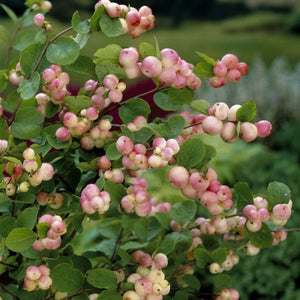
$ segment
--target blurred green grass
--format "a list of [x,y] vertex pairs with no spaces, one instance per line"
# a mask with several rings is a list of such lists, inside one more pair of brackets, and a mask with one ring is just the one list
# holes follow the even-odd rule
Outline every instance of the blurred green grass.
[[[290,64],[293,65],[300,61],[299,41],[300,37],[296,35],[289,34],[284,31],[284,23],[285,15],[272,13],[256,13],[243,17],[237,17],[218,22],[200,22],[192,21],[186,22],[178,28],[172,28],[168,26],[162,26],[169,22],[167,20],[158,18],[156,27],[153,31],[145,33],[141,38],[133,39],[126,35],[115,38],[107,38],[101,33],[94,33],[88,43],[87,47],[83,49],[83,54],[87,55],[91,55],[98,49],[112,43],[117,43],[124,47],[133,46],[137,46],[140,42],[145,41],[154,44],[155,37],[157,38],[160,48],[164,48],[169,47],[174,49],[179,53],[181,57],[193,63],[197,62],[198,57],[195,51],[203,52],[216,59],[221,58],[224,54],[229,52],[234,53],[239,56],[241,60],[251,64],[253,57],[261,56],[266,65],[270,65],[273,60],[279,56],[287,57]],[[61,23],[53,19],[50,22],[54,30],[58,32],[69,25]],[[0,69],[3,68],[6,48],[0,44]],[[0,24],[4,26],[13,32],[13,27],[10,20],[1,18]]]

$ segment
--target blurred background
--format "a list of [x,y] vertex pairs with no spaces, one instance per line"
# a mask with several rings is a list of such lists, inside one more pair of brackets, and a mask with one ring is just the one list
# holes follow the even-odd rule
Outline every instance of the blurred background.
[[[273,124],[273,132],[271,137],[250,144],[238,143],[227,145],[217,138],[210,138],[210,142],[214,143],[219,153],[213,164],[219,174],[221,182],[231,186],[238,181],[247,181],[255,193],[264,193],[270,181],[280,181],[291,187],[294,213],[287,227],[292,228],[300,227],[300,81],[300,0],[154,0],[124,0],[119,3],[129,4],[137,8],[143,5],[149,5],[157,18],[155,30],[145,34],[139,39],[132,39],[127,36],[109,39],[98,33],[89,42],[85,52],[90,55],[100,48],[110,43],[117,43],[124,47],[136,46],[142,41],[153,43],[156,36],[161,48],[169,47],[174,49],[186,60],[196,64],[198,58],[194,51],[200,51],[218,60],[226,53],[233,53],[250,65],[250,72],[237,84],[230,84],[218,89],[210,88],[204,79],[201,87],[196,92],[197,98],[208,100],[212,103],[224,101],[231,105],[254,100],[257,104],[257,119],[269,119]],[[242,258],[240,264],[233,269],[234,287],[240,290],[242,300],[258,299],[263,300],[291,300],[300,299],[300,233],[290,232],[287,241],[283,242],[277,247],[262,250],[258,256]],[[73,11],[79,10],[82,18],[90,16],[96,1],[88,0],[72,0],[66,1],[52,0],[53,8],[49,15],[49,19],[54,28],[62,29],[70,22]],[[23,0],[0,1],[21,14],[24,9]],[[0,9],[1,25],[13,29],[11,21],[7,19],[4,11]],[[0,69],[2,68],[6,49],[0,42]],[[76,85],[87,78],[76,78]]]

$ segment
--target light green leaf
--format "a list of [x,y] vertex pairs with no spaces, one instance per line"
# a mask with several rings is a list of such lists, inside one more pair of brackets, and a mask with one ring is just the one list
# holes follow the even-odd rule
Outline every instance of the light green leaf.
[[19,51],[21,51],[31,45],[37,43],[37,42],[35,39],[36,35],[36,31],[32,29],[25,29],[18,33],[14,41],[13,48]]
[[92,101],[89,97],[85,96],[66,96],[68,97],[64,97],[65,104],[69,109],[71,111],[75,113],[77,113],[81,111],[82,109],[90,107],[92,105]]
[[247,122],[251,121],[255,118],[256,114],[256,105],[254,101],[250,101],[244,104],[237,110],[236,117],[237,120],[243,122]]
[[201,247],[194,249],[194,258],[195,256],[197,266],[201,269],[205,268],[206,266],[210,261],[210,256],[209,252],[205,249]]
[[181,108],[181,104],[176,104],[170,101],[168,96],[166,93],[162,92],[159,92],[154,95],[154,101],[157,106],[162,109],[166,111],[177,111]]
[[117,160],[122,157],[122,155],[118,150],[116,147],[116,143],[113,143],[109,145],[106,149],[106,155],[109,160]]
[[9,234],[6,239],[6,245],[9,249],[13,251],[18,252],[24,251],[30,248],[32,244],[36,239],[36,234],[31,230],[27,228],[14,228]]
[[177,89],[170,87],[169,88],[168,92],[169,100],[172,102],[176,104],[188,104],[193,100],[194,96],[194,90],[192,90],[187,87],[181,88],[182,89]]
[[10,18],[16,26],[18,23],[18,18],[16,14],[15,15],[14,11],[4,4],[0,4],[0,5],[5,11]]
[[126,76],[126,74],[122,67],[121,67],[118,65],[109,61],[105,60],[97,64],[95,70],[99,81],[102,82],[102,81],[106,75],[111,74],[112,74],[116,75],[119,79],[127,77]]
[[123,30],[122,25],[118,18],[114,19],[113,19],[106,15],[105,15],[103,16],[102,16],[99,23],[100,25],[101,31],[108,37],[114,37],[119,36],[123,34]]
[[69,37],[59,37],[54,43],[50,44],[47,50],[46,55],[47,59],[52,63],[54,63],[60,65],[67,65],[72,63],[75,62],[79,55],[80,49],[79,45],[77,44],[75,40]]
[[100,5],[95,11],[91,17],[90,20],[91,29],[94,31],[99,31],[100,29],[99,21],[101,17],[105,15],[106,13],[104,5]]
[[196,110],[196,111],[201,113],[204,114],[208,115],[208,110],[211,106],[211,104],[206,100],[200,99],[198,99],[191,102],[191,107]]
[[213,58],[210,57],[205,54],[198,51],[196,51],[197,55],[201,57],[204,61],[212,65],[213,66],[215,66],[216,62]]
[[75,72],[84,75],[88,76],[90,78],[96,78],[95,67],[95,65],[90,57],[86,56],[79,56],[74,63],[65,66],[65,69],[69,72]]
[[143,59],[144,58],[148,56],[156,56],[156,50],[154,46],[146,42],[143,42],[139,44],[139,52]]
[[115,44],[110,44],[105,47],[99,49],[93,54],[98,58],[94,60],[97,62],[97,63],[103,61],[109,61],[113,63],[118,63],[119,59],[119,55],[122,50],[122,49],[119,45]]
[[267,198],[269,206],[269,209],[272,209],[276,204],[287,203],[288,203],[291,198],[291,192],[288,186],[282,183],[278,182],[272,182],[268,185],[267,192],[268,190]]
[[5,27],[1,25],[0,26],[0,42],[4,44],[4,45],[8,45],[9,41],[9,34],[10,36],[9,32],[6,27]]
[[32,79],[26,79],[22,80],[19,86],[18,91],[23,99],[26,100],[27,100],[33,97],[37,92],[39,88],[40,80],[40,76],[38,72],[34,72],[31,78]]
[[90,31],[90,27],[89,22],[88,20],[81,21],[81,19],[78,11],[77,11],[73,14],[71,22],[73,30],[78,33],[81,34],[85,34],[89,32]]
[[193,71],[196,76],[200,78],[207,79],[215,76],[215,74],[213,72],[213,66],[207,62],[206,61],[202,61],[198,63],[197,64],[194,68]]

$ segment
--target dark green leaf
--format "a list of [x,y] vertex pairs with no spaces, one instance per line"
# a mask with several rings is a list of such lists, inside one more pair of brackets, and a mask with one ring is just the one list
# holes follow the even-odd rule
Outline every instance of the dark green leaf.
[[119,204],[119,203],[123,196],[125,196],[127,193],[125,188],[122,184],[118,184],[112,181],[106,181],[104,186],[104,190],[110,194],[111,200],[111,201]]
[[256,105],[254,101],[250,101],[244,104],[237,110],[236,117],[237,120],[243,122],[247,122],[251,121],[255,118],[256,114]]
[[53,281],[53,287],[62,292],[73,293],[77,291],[81,288],[84,281],[84,277],[82,273],[71,265],[67,263],[63,263],[56,265],[51,271],[51,277]]
[[183,291],[177,291],[173,299],[174,300],[188,300],[189,298],[189,294],[187,292]]
[[104,289],[116,289],[117,287],[117,281],[116,276],[113,271],[107,269],[101,268],[96,268],[98,269],[93,269],[88,271],[86,275],[87,277],[87,282],[90,284],[94,287]]
[[95,11],[91,17],[90,20],[91,29],[94,31],[99,31],[100,29],[99,21],[101,17],[105,15],[105,9],[104,5],[100,5]]
[[112,290],[106,290],[108,291],[104,291],[99,294],[97,300],[121,300],[122,298],[120,294],[116,291]]
[[[16,219],[12,217],[6,216],[5,218],[4,216],[0,218],[0,235],[4,236],[4,237],[8,236],[8,235],[13,229],[17,227],[16,223],[17,223]],[[5,199],[1,196],[5,194],[0,194],[0,206],[2,202]],[[10,201],[10,198],[7,197],[9,201]]]
[[194,250],[194,258],[195,256],[197,266],[202,269],[206,267],[206,266],[211,260],[209,252],[206,249],[199,247]]
[[201,286],[200,282],[195,275],[187,274],[185,274],[185,275],[181,277],[181,281],[189,287],[194,289],[198,291],[199,290]]
[[114,74],[115,75],[119,78],[124,78],[126,77],[126,73],[124,72],[123,68],[116,64],[106,60],[107,61],[103,61],[97,64],[95,70],[99,81],[102,82],[102,81],[106,75],[110,74]]
[[191,200],[187,200],[185,201],[179,202],[174,204],[171,208],[169,212],[170,215],[172,219],[176,221],[182,226],[194,218],[195,215],[197,210],[197,206],[195,202]]
[[9,249],[13,251],[18,252],[24,251],[30,248],[32,244],[36,239],[36,234],[31,230],[27,228],[14,228],[9,234],[6,239],[6,245]]
[[38,209],[35,207],[29,207],[25,209],[24,209],[19,216],[17,222],[17,227],[24,227],[29,229],[33,229],[36,223],[37,219]]
[[192,241],[192,237],[190,233],[188,232],[173,232],[171,233],[166,235],[163,240],[160,246],[158,251],[166,254],[167,255],[169,254],[175,250],[175,253],[180,254],[188,250],[191,245]]
[[180,150],[177,155],[177,161],[178,165],[185,167],[187,169],[193,168],[199,164],[205,156],[205,145],[197,138],[192,138],[187,140],[181,145]]
[[245,206],[249,204],[253,204],[253,196],[250,189],[248,184],[244,182],[239,182],[234,185],[234,195],[238,196],[237,197],[238,204],[237,205],[238,211],[241,211]]
[[135,117],[141,115],[147,118],[151,111],[149,104],[145,101],[141,99],[137,98],[133,98],[129,100],[126,103],[120,107],[119,111],[119,115],[121,119],[124,123],[128,123],[132,122]]
[[230,276],[226,274],[219,274],[214,277],[214,291],[216,292],[220,292],[224,289],[230,289],[232,286],[232,280]]
[[100,24],[101,31],[108,37],[114,37],[119,36],[123,34],[123,30],[122,25],[118,18],[114,19],[113,19],[106,15],[105,15],[101,17],[100,21],[99,25]]
[[25,29],[18,33],[14,41],[13,48],[17,50],[17,51],[21,51],[29,46],[38,42],[36,39],[36,30],[30,29]]
[[122,157],[122,155],[118,150],[116,147],[116,143],[113,143],[109,145],[106,150],[106,155],[109,160],[117,160]]
[[8,140],[8,125],[6,120],[2,118],[0,118],[0,141],[1,139],[4,140]]
[[288,186],[282,183],[278,182],[272,182],[268,185],[267,192],[268,190],[267,198],[270,210],[271,209],[277,204],[286,203],[288,203],[291,198],[291,192]]
[[71,64],[68,65],[64,68],[69,72],[74,72],[87,76],[91,78],[96,78],[95,67],[95,65],[90,57],[86,56],[79,56],[76,60],[76,61]]
[[58,37],[60,38],[56,39],[54,43],[50,44],[47,50],[46,55],[47,59],[52,63],[54,63],[60,65],[66,65],[71,64],[75,62],[79,55],[80,49],[79,45],[72,38],[68,37]]
[[268,226],[264,223],[262,223],[262,227],[259,231],[255,232],[252,232],[248,230],[246,226],[244,227],[243,234],[245,237],[251,241],[252,245],[258,248],[267,248],[271,246],[273,242],[273,237],[271,231]]
[[16,26],[18,23],[18,18],[16,14],[15,15],[14,11],[4,4],[0,4],[0,5],[5,11],[10,18]]
[[98,230],[99,228],[99,233],[103,236],[109,238],[113,238],[117,239],[120,233],[121,227],[120,223],[121,223],[120,219],[116,218],[107,218],[99,221]]
[[218,262],[216,263],[221,264],[226,260],[227,254],[227,250],[223,248],[218,248],[220,249],[217,249],[212,252],[211,251],[210,257],[211,255],[211,261],[214,262]]
[[164,123],[159,124],[160,131],[163,138],[164,137],[166,139],[176,139],[183,129],[184,129],[185,125],[185,121],[183,117],[179,115],[173,115]]

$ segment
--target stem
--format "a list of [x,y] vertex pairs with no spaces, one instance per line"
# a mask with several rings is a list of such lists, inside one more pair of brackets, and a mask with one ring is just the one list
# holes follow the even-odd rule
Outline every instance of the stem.
[[12,53],[13,45],[14,41],[17,35],[20,31],[22,28],[22,27],[20,23],[12,35],[8,46],[6,59],[5,66],[6,70],[9,66],[9,62],[11,51]]
[[300,228],[291,228],[289,229],[283,229],[287,232],[300,232]]
[[112,261],[114,261],[116,258],[116,256],[119,244],[120,244],[122,237],[122,235],[124,230],[123,227],[120,231],[119,235],[116,241],[112,255],[111,260]]

